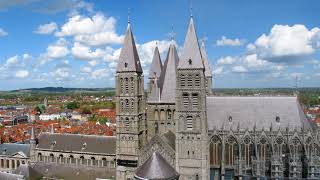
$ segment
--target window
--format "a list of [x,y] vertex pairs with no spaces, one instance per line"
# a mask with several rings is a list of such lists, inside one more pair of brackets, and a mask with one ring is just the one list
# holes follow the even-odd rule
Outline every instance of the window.
[[60,163],[64,163],[64,158],[62,154],[60,154],[59,157],[59,161]]
[[155,122],[155,133],[158,134],[159,132],[158,122]]
[[120,78],[120,92],[122,95],[123,91],[123,78]]
[[107,167],[107,162],[106,158],[102,158],[102,166]]
[[170,121],[172,120],[172,113],[170,109],[168,110],[167,111],[167,120]]
[[195,86],[198,87],[200,86],[200,76],[201,75],[197,74],[195,76]]
[[124,65],[126,69],[128,67],[128,63],[125,62]]
[[129,127],[130,123],[129,118],[127,116],[125,119],[125,124],[124,122],[125,126],[125,127]]
[[132,77],[130,78],[131,84],[131,93],[134,93],[134,78]]
[[188,130],[192,130],[193,128],[193,117],[191,116],[187,116],[186,121],[186,129]]
[[129,110],[129,100],[127,99],[125,99],[125,104],[127,113]]
[[183,93],[183,99],[182,97],[183,102],[183,106],[184,108],[188,108],[189,104],[189,94],[187,93]]
[[236,140],[233,136],[229,136],[227,139],[225,146],[225,157],[226,161],[225,161],[227,166],[233,166],[235,161],[236,156],[238,147],[237,146]]
[[124,103],[122,99],[121,100],[121,112],[125,111],[124,110]]
[[50,162],[54,162],[54,155],[52,154],[50,154]]
[[192,60],[190,58],[188,61],[189,65],[192,65]]
[[76,163],[75,160],[74,156],[72,155],[69,156],[70,162],[71,164],[75,164]]
[[188,80],[188,87],[192,87],[193,86],[193,82],[192,78],[193,80],[192,75],[188,75],[187,82]]
[[181,87],[185,87],[186,79],[185,80],[185,75],[181,75],[180,78],[181,83],[180,81],[181,84]]
[[219,166],[221,162],[221,141],[219,137],[218,136],[214,136],[211,141],[210,146],[210,165],[214,165]]
[[193,93],[192,96],[192,108],[194,109],[198,109],[198,94],[197,93]]
[[126,94],[129,93],[129,83],[128,80],[129,82],[128,78],[125,78],[125,92]]
[[86,158],[85,160],[84,156],[80,156],[80,163],[84,165],[86,164]]
[[134,99],[131,99],[131,110],[133,114],[134,111]]

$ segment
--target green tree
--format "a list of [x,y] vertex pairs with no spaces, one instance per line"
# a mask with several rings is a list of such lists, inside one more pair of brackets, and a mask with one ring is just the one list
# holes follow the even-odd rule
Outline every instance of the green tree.
[[66,104],[66,108],[72,110],[79,108],[80,106],[79,102],[72,101],[74,102],[70,102]]

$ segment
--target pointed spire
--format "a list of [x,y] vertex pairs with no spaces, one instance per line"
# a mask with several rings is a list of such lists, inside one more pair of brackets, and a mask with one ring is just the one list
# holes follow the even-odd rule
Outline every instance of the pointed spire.
[[201,45],[201,51],[202,59],[205,70],[205,76],[208,77],[212,77],[212,73],[210,72],[212,72],[210,67],[208,58],[205,47],[205,41],[203,38]]
[[175,45],[172,43],[169,48],[169,49],[166,60],[164,64],[164,65],[161,76],[161,86],[162,84],[161,93],[161,101],[165,102],[174,103],[175,101],[175,97],[176,93],[175,88],[176,90],[176,72],[179,61],[179,59]]
[[124,39],[123,46],[121,50],[118,62],[117,68],[117,72],[138,72],[142,73],[143,72],[142,69],[138,54],[134,39],[133,34],[131,28],[131,24],[132,23],[128,22],[127,31]]
[[128,8],[128,24],[130,24],[130,8]]
[[149,78],[155,78],[155,77],[159,78],[161,74],[162,69],[163,67],[160,55],[158,48],[158,46],[155,47],[157,48],[155,48],[153,57],[150,67],[149,74]]
[[200,51],[200,49],[197,36],[196,31],[193,20],[192,16],[190,19],[190,20],[187,33],[185,39],[184,46],[182,52],[181,59],[178,66],[178,69],[200,69],[204,68]]

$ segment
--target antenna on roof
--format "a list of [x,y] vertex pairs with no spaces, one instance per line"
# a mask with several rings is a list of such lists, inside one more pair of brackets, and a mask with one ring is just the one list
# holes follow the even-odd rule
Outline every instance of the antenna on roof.
[[130,8],[128,8],[128,23],[130,23],[130,14],[131,16],[130,12]]

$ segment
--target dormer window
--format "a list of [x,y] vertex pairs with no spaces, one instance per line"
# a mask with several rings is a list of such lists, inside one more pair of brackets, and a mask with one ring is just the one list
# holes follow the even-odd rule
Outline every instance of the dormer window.
[[129,64],[125,62],[124,65],[126,69],[128,65]]
[[279,123],[280,123],[280,117],[278,116],[276,116],[276,122]]
[[188,61],[189,65],[192,65],[192,60],[190,58]]
[[87,146],[87,143],[85,141],[82,146],[82,150],[85,150]]

